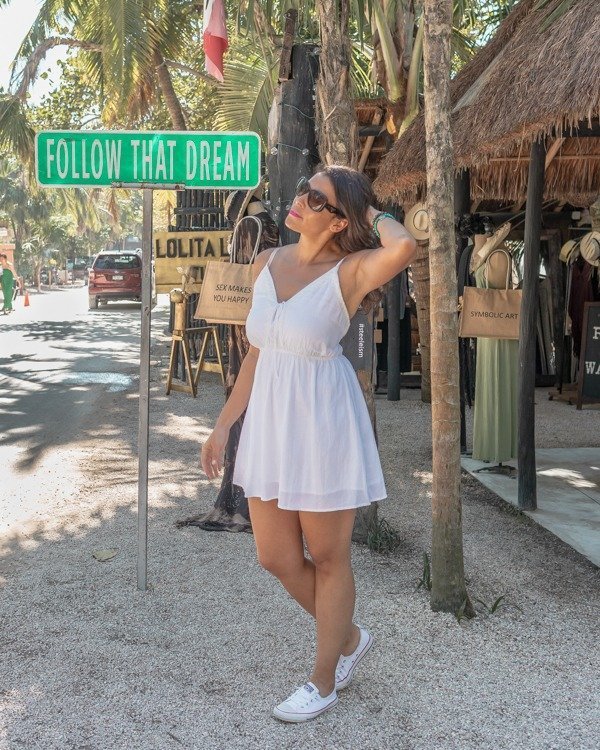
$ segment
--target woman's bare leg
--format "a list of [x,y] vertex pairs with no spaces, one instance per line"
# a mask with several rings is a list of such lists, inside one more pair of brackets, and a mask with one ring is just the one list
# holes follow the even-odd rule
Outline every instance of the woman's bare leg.
[[330,695],[335,686],[335,671],[340,655],[348,645],[352,643],[352,650],[356,647],[360,633],[352,622],[355,600],[355,586],[351,563],[351,541],[356,509],[329,512],[299,512],[299,522],[314,564],[315,588],[315,605],[317,628],[317,652],[314,670],[311,678],[322,696]]
[[278,578],[289,593],[308,613],[315,617],[315,576],[313,563],[305,557],[301,528],[297,512],[279,509],[276,500],[264,501],[259,498],[250,497],[248,501],[251,522],[254,535],[259,563],[274,576]]
[[[316,618],[315,593],[315,564],[305,557],[301,526],[298,512],[279,509],[276,500],[265,501],[250,497],[248,501],[250,516],[259,562],[262,566],[278,579],[294,599],[311,615]],[[356,649],[360,636],[358,628],[353,624],[345,635],[341,653],[348,655]],[[332,514],[314,513],[309,515],[324,517]]]

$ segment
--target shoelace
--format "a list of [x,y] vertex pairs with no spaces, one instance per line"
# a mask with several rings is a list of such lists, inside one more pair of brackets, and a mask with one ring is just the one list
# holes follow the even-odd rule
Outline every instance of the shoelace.
[[318,694],[315,690],[312,694],[306,688],[306,684],[296,690],[286,701],[292,708],[305,708],[316,699]]
[[347,674],[347,673],[354,663],[355,659],[354,655],[345,656],[343,654],[336,670],[336,679],[339,680],[343,679]]

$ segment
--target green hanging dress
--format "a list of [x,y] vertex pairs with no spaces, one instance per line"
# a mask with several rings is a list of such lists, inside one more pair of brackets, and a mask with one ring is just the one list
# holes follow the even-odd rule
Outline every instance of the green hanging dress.
[[[472,458],[497,464],[517,457],[518,360],[519,346],[518,340],[486,338],[477,338],[476,374]],[[486,287],[484,262],[475,272],[476,286],[482,288]]]

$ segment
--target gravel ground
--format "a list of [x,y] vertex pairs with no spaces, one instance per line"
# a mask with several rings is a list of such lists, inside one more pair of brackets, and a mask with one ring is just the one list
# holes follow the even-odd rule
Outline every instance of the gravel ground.
[[[380,504],[380,514],[398,530],[403,544],[387,557],[357,545],[352,549],[358,593],[357,620],[371,628],[377,642],[335,710],[304,726],[283,725],[270,717],[270,709],[309,676],[315,642],[313,622],[256,562],[252,535],[174,529],[175,521],[212,506],[220,480],[207,481],[197,463],[199,441],[207,436],[224,401],[219,376],[204,373],[197,401],[182,393],[164,397],[163,375],[168,353],[164,337],[159,335],[152,356],[163,366],[153,368],[148,593],[136,591],[136,393],[109,393],[95,436],[88,432],[69,454],[69,467],[78,466],[76,491],[58,492],[55,481],[46,489],[41,476],[38,491],[46,494],[46,513],[0,537],[0,662],[0,749],[61,750],[275,749],[513,750],[594,750],[598,745],[600,679],[599,572],[592,564],[467,476],[463,480],[465,565],[470,595],[490,604],[504,594],[505,606],[459,625],[453,616],[431,612],[426,592],[415,588],[422,571],[422,554],[430,545],[430,411],[414,391],[403,391],[400,403],[377,398],[378,434],[389,499]],[[599,445],[598,414],[548,402],[540,390],[538,426],[539,446]],[[94,560],[92,550],[115,547],[119,553],[107,563]]]

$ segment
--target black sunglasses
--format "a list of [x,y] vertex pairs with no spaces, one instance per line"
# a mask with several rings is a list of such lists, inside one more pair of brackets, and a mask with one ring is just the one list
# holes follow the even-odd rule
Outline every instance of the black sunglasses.
[[309,208],[316,212],[320,212],[326,209],[330,212],[339,216],[345,218],[344,214],[341,210],[327,202],[327,196],[322,192],[311,187],[308,178],[302,176],[297,184],[295,194],[298,197],[307,195],[307,201]]

